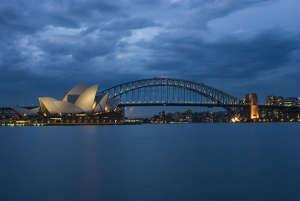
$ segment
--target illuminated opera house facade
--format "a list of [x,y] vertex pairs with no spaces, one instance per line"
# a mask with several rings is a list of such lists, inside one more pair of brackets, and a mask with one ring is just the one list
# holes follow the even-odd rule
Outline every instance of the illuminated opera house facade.
[[108,93],[101,96],[96,96],[98,88],[98,85],[88,86],[80,84],[73,88],[65,94],[62,100],[60,100],[50,97],[39,97],[39,102],[40,106],[39,109],[42,113],[51,115],[56,114],[71,114],[92,113],[100,113],[111,110],[109,109],[113,106],[109,105],[108,97]]

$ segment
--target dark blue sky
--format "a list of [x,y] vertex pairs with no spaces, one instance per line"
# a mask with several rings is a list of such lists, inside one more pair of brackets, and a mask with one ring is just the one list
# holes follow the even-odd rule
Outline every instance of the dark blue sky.
[[294,0],[131,0],[105,1],[95,0],[1,0],[0,7],[0,92],[1,96],[0,105],[37,103],[37,96],[48,96],[61,97],[66,90],[79,82],[91,84],[98,83],[102,89],[125,81],[158,76],[182,78],[206,83],[238,97],[253,91],[258,93],[261,99],[270,94],[289,96],[300,96],[299,88],[300,80],[300,0]]

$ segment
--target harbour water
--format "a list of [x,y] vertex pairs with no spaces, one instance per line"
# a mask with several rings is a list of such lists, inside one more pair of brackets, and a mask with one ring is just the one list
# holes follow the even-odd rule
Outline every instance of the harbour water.
[[292,201],[300,200],[300,124],[294,123],[280,123],[276,124],[195,124],[151,125],[96,126],[25,127],[0,127],[0,200],[7,201],[41,200],[90,201],[98,200],[109,201],[173,201],[177,200],[188,201],[200,200],[207,201]]

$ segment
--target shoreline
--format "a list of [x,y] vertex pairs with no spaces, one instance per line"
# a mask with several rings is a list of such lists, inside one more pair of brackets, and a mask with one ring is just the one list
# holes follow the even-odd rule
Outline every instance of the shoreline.
[[112,123],[62,123],[36,123],[26,124],[12,123],[8,123],[0,124],[0,127],[43,127],[62,126],[114,126],[133,125],[169,125],[188,124],[269,124],[273,123],[280,124],[288,123],[295,124],[300,123],[299,121],[275,121],[273,122],[224,122],[176,122],[160,123],[156,123],[132,122]]

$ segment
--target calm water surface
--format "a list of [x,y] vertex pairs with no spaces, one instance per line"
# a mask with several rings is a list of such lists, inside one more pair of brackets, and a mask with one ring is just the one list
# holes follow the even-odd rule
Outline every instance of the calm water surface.
[[116,126],[46,127],[39,127],[0,128],[0,201],[22,201],[26,200],[35,201],[87,201],[92,200],[115,201],[182,201],[228,201],[300,201],[300,124],[187,124],[183,125],[151,125],[129,126]]

